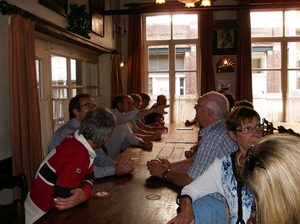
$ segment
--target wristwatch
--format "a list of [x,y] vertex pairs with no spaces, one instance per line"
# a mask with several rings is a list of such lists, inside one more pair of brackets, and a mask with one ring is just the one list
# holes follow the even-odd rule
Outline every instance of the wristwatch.
[[169,169],[166,170],[166,171],[162,173],[162,178],[163,180],[167,180],[167,176],[166,178],[167,173],[171,170]]

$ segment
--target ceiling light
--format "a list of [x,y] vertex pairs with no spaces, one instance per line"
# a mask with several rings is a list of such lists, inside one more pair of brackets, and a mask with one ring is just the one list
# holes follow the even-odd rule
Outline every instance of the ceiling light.
[[201,5],[202,6],[206,7],[207,6],[211,6],[211,1],[209,0],[202,0]]
[[185,7],[190,8],[191,7],[195,7],[195,3],[201,1],[199,0],[178,0],[179,2],[184,3],[185,3]]
[[161,4],[165,3],[165,0],[156,0],[156,4]]

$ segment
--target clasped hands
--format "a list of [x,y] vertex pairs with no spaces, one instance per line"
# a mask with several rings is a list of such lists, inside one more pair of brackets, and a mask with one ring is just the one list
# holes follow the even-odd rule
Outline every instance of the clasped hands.
[[151,176],[155,176],[161,178],[162,178],[162,174],[168,169],[171,169],[171,163],[166,159],[157,159],[153,160],[147,161],[147,165],[146,163],[147,168],[149,171]]

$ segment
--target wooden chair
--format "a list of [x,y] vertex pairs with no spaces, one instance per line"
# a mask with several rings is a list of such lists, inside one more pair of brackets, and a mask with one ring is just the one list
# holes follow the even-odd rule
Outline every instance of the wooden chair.
[[21,191],[21,198],[22,202],[24,202],[26,198],[26,196],[28,192],[28,188],[26,176],[24,173],[20,173],[18,176],[4,175],[0,175],[0,191],[4,189],[12,189],[16,187],[20,187]]
[[264,118],[262,119],[264,127],[263,134],[263,136],[270,134],[273,134],[275,128],[273,127],[273,123],[268,121]]
[[291,129],[287,129],[283,126],[278,126],[278,132],[281,133],[288,133],[293,135],[296,136],[300,137],[300,134],[295,132],[293,132],[295,131]]
[[11,204],[1,205],[0,206],[0,223],[3,224],[25,224],[25,214],[24,205],[21,199],[15,199]]
[[4,189],[12,189],[16,187],[19,187],[21,191],[21,199],[17,199],[12,202],[11,204],[1,205],[0,206],[0,223],[3,224],[13,224],[11,223],[20,224],[25,224],[25,217],[24,202],[26,198],[26,196],[28,192],[28,188],[26,176],[23,172],[17,176],[5,175],[0,175],[0,191]]

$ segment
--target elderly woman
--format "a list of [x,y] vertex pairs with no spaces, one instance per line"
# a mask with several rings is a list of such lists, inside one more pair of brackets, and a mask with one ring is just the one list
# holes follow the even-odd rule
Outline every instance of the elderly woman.
[[[251,208],[253,203],[252,194],[244,185],[240,180],[239,175],[243,164],[247,157],[248,151],[263,135],[263,126],[260,122],[260,116],[256,111],[248,107],[238,107],[229,113],[226,122],[229,136],[238,144],[239,150],[220,159],[216,159],[214,163],[200,176],[190,184],[184,187],[181,193],[180,202],[181,212],[174,218],[168,222],[169,224],[174,223],[197,223],[212,223],[215,221],[218,223],[246,223],[251,214]],[[221,220],[215,219],[216,215],[212,215],[211,220],[206,217],[208,213],[204,214],[203,209],[199,209],[199,205],[210,207],[208,204],[206,205],[201,202],[201,198],[211,193],[219,193],[224,196],[229,207],[229,220]],[[215,214],[219,211],[214,211],[214,207],[211,207],[212,214]]]
[[245,183],[253,193],[256,199],[257,209],[257,219],[260,224],[279,223],[300,223],[300,163],[300,138],[289,134],[273,134],[264,137],[250,150],[248,159],[246,161],[242,170],[241,175]]

